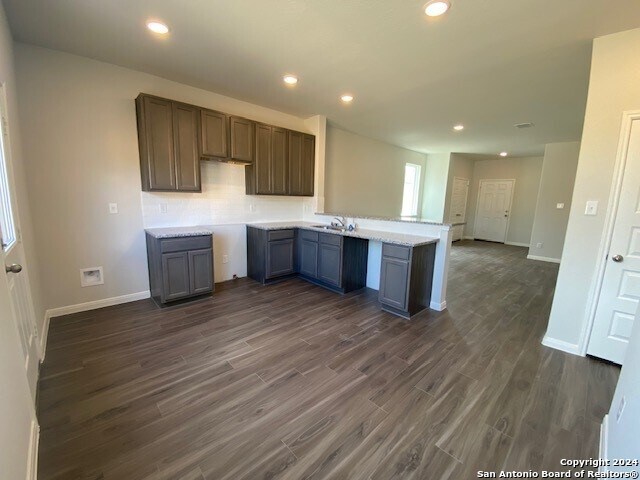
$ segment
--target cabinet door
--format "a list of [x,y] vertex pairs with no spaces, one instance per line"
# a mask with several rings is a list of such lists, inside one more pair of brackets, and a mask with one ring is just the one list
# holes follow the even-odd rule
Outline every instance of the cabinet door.
[[210,292],[213,290],[213,268],[212,249],[203,249],[201,250],[188,251],[189,263],[189,268],[190,290],[191,294],[200,294]]
[[331,285],[341,287],[342,281],[342,250],[341,246],[321,243],[319,244],[318,263],[318,279]]
[[266,278],[271,278],[294,273],[294,239],[285,239],[287,240],[269,241],[267,247],[267,261]]
[[139,113],[139,139],[141,151],[141,163],[143,182],[143,190],[176,190],[175,152],[174,145],[172,101],[145,96],[141,100],[141,107]]
[[288,173],[287,137],[287,130],[276,127],[272,127],[272,143],[271,166],[271,193],[278,195],[286,195],[288,191],[287,179]]
[[254,123],[252,121],[239,117],[232,116],[229,121],[230,131],[230,156],[232,159],[251,163],[253,160]]
[[202,148],[201,155],[208,157],[228,158],[227,138],[228,134],[227,123],[227,116],[223,113],[217,112],[210,110],[203,109],[201,112],[201,138]]
[[312,278],[318,278],[318,243],[313,241],[305,240],[301,240],[299,245],[300,253],[300,262],[299,266],[301,275],[302,274]]
[[190,294],[189,263],[188,252],[162,253],[162,268],[163,290],[163,301],[169,301],[185,297]]
[[381,264],[381,273],[379,295],[380,302],[405,311],[408,307],[409,271],[409,261],[383,256]]
[[174,140],[176,161],[176,182],[177,190],[182,191],[201,191],[199,148],[199,119],[200,113],[198,108],[178,103],[173,103]]
[[303,133],[292,131],[288,131],[288,194],[294,196],[298,196],[303,194],[302,169],[302,157]]
[[314,181],[315,159],[315,137],[308,135],[303,135],[302,146],[302,159],[301,163],[302,167],[302,191],[301,195],[308,196],[314,196]]
[[253,171],[254,176],[255,188],[255,194],[271,194],[271,172],[272,142],[271,127],[263,124],[256,124],[256,140],[255,144],[256,148],[254,166],[247,171]]

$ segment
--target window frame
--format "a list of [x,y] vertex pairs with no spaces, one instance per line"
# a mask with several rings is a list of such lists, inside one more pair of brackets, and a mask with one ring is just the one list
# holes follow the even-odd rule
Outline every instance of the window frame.
[[6,83],[0,83],[0,196],[0,236],[2,240],[1,247],[5,255],[9,254],[19,242],[19,230],[15,200],[15,193],[13,173],[11,161],[11,155],[9,133],[9,125],[7,109],[6,92]]

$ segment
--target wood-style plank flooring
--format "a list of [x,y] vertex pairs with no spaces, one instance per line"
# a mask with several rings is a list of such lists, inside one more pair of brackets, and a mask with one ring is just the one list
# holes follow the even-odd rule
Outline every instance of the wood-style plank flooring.
[[160,310],[149,300],[58,318],[52,322],[39,390],[39,418],[42,430],[39,457],[39,479],[216,479],[472,479],[478,470],[560,470],[559,459],[596,457],[600,423],[609,405],[620,369],[604,362],[572,356],[542,346],[558,266],[526,259],[525,248],[465,241],[453,246],[449,288],[449,308],[446,312],[424,311],[409,322],[381,311],[374,291],[366,290],[341,296],[297,279],[265,287],[247,279],[221,284],[212,298]]

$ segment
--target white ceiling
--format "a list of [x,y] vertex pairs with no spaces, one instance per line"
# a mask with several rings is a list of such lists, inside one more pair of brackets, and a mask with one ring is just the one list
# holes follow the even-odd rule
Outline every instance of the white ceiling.
[[[423,0],[3,0],[15,39],[117,64],[302,116],[325,114],[333,124],[364,135],[423,152],[457,151],[490,154],[505,150],[516,156],[541,154],[545,143],[580,139],[588,84],[591,38],[640,26],[640,0],[452,0],[451,12],[434,20],[423,15]],[[145,22],[151,18],[162,19],[172,28],[167,39],[159,39],[146,31]],[[289,72],[301,77],[295,89],[285,88],[280,77]],[[338,97],[348,91],[357,97],[351,106],[342,106]],[[518,131],[512,124],[532,121],[536,127]],[[454,133],[451,127],[458,122],[466,126],[463,133]]]

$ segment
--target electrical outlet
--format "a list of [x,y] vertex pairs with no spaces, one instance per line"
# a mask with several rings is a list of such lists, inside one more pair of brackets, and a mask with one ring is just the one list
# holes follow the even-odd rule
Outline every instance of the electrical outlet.
[[593,216],[597,215],[598,205],[598,201],[587,201],[586,204],[585,211],[585,215]]
[[159,209],[160,213],[165,214],[168,212],[168,205],[165,203],[160,203],[159,205]]
[[222,258],[222,262],[223,264],[227,264],[229,260],[229,259],[228,255],[223,255]]
[[109,203],[108,205],[110,214],[117,214],[118,212],[118,207],[117,203]]
[[255,210],[255,206],[254,204],[250,204],[249,206],[249,210],[251,213],[255,213],[256,209]]
[[542,248],[543,246],[543,242],[539,242],[536,244],[536,248]]
[[556,208],[559,209],[564,209],[565,205],[564,203],[557,203]]
[[616,416],[616,422],[619,423],[622,417],[626,404],[626,398],[623,396],[620,402]]

